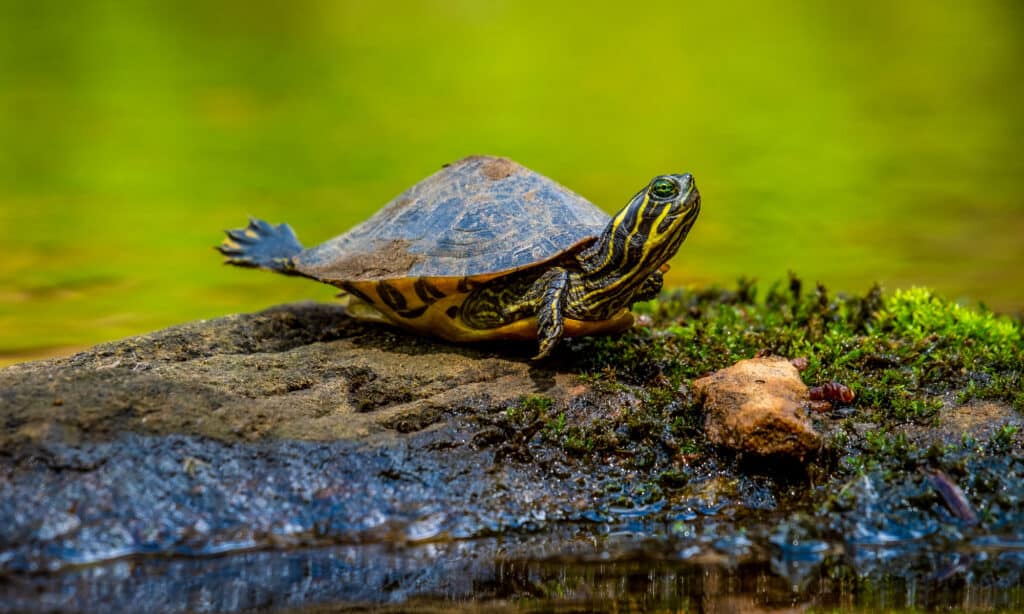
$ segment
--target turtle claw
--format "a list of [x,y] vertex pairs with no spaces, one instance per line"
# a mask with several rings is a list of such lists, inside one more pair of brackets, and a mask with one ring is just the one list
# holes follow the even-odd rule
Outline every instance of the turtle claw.
[[225,232],[232,241],[243,244],[251,244],[258,240],[258,235],[248,228],[244,229],[238,229],[226,230]]
[[549,357],[548,356],[557,344],[557,340],[551,341],[545,340],[540,343],[540,348],[537,354],[530,359],[536,361]]

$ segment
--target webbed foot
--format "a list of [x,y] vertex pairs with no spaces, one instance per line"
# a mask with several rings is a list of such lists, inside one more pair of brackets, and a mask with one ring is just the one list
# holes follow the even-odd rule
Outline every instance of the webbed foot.
[[283,273],[293,274],[293,257],[304,251],[290,226],[283,224],[274,226],[262,220],[251,218],[247,227],[225,231],[227,236],[216,249],[227,258],[225,262],[237,266],[263,268]]

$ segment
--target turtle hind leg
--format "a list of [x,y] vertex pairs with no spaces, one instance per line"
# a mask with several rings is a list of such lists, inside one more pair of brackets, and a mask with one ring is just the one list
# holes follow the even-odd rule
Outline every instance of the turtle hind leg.
[[275,226],[261,220],[250,218],[248,226],[244,228],[225,231],[227,236],[216,249],[226,257],[225,263],[237,266],[261,268],[288,274],[298,274],[294,269],[294,257],[304,250],[292,230],[286,223]]
[[338,295],[343,298],[343,305],[348,315],[356,320],[364,322],[386,324],[395,324],[392,320],[387,317],[371,303],[357,296],[348,292],[344,292]]

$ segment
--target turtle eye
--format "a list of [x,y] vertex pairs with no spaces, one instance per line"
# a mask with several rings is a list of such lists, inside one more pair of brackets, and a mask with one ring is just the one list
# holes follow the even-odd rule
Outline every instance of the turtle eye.
[[654,181],[651,187],[651,193],[658,198],[667,199],[676,197],[679,193],[679,186],[674,182],[668,179],[663,178]]

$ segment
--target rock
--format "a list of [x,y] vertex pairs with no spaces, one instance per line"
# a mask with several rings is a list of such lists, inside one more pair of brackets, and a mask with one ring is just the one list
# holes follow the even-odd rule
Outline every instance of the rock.
[[778,357],[746,359],[694,382],[693,387],[706,412],[705,431],[710,442],[741,452],[764,456],[784,456],[801,460],[817,451],[821,444],[821,437],[813,428],[805,410],[809,400],[807,385],[802,382],[797,369],[789,360]]
[[[55,582],[76,565],[114,565],[123,558],[220,556],[252,550],[363,544],[397,547],[499,536],[503,539],[555,530],[566,523],[633,523],[638,515],[653,518],[771,500],[774,495],[746,479],[722,478],[735,486],[729,497],[701,486],[729,471],[712,462],[688,470],[671,507],[656,480],[674,461],[674,448],[663,444],[660,417],[643,403],[644,389],[573,374],[571,347],[544,364],[531,361],[535,343],[455,345],[351,320],[338,305],[304,303],[193,323],[98,346],[71,357],[16,365],[0,371],[0,604],[34,594],[3,578],[39,576]],[[149,591],[151,576],[142,573],[123,581]],[[96,610],[132,610],[147,599],[132,596],[129,607]],[[550,548],[571,547],[570,540]]]
[[[502,603],[540,587],[587,587],[594,568],[582,568],[580,580],[547,566],[551,560],[627,561],[608,582],[636,576],[636,560],[668,553],[668,581],[678,584],[680,559],[748,569],[776,547],[780,514],[796,505],[817,510],[828,493],[845,492],[846,480],[865,491],[856,508],[843,499],[825,515],[797,512],[785,523],[843,548],[870,509],[875,534],[904,536],[920,552],[914,533],[926,520],[939,527],[948,515],[939,497],[922,498],[918,451],[902,443],[877,459],[892,469],[865,475],[838,472],[808,492],[780,471],[765,476],[731,454],[716,455],[700,440],[700,408],[668,378],[624,378],[588,367],[587,352],[599,350],[612,366],[645,356],[641,371],[656,374],[663,356],[651,351],[663,331],[647,329],[614,340],[576,339],[560,347],[552,361],[531,362],[535,344],[453,345],[350,320],[336,305],[296,304],[181,326],[99,346],[69,358],[24,364],[0,370],[0,611],[298,611],[338,602],[364,608],[372,602],[399,609],[423,597],[478,600],[482,590]],[[820,441],[800,410],[808,395],[793,368],[777,358],[743,362],[697,382],[712,441],[746,452],[805,458]],[[957,483],[975,510],[1001,509],[980,525],[1020,544],[1021,513],[1020,416],[1011,408],[980,401],[942,416],[951,425],[928,459]],[[815,422],[832,426],[850,456],[877,449],[857,425],[878,426],[861,412],[850,418],[819,416]],[[867,568],[820,569],[821,577],[867,577],[879,569],[872,557]],[[991,556],[1007,562],[983,572],[1012,583],[1021,576],[1013,558]],[[901,587],[908,568],[938,571],[906,558],[892,559]],[[907,439],[932,441],[934,427],[907,424]],[[964,447],[959,430],[991,434],[994,440]],[[700,566],[693,578],[708,578]]]
[[189,324],[96,347],[68,358],[21,364],[0,371],[0,573],[35,572],[134,554],[201,554],[293,544],[375,541],[392,543],[489,534],[535,523],[535,515],[556,520],[565,516],[566,501],[589,497],[586,485],[547,479],[543,466],[496,462],[493,448],[473,442],[484,418],[502,414],[523,395],[536,394],[558,401],[580,385],[579,379],[538,367],[529,360],[534,344],[504,344],[500,354],[485,346],[456,346],[350,320],[339,306],[308,303]]
[[[137,555],[205,556],[252,549],[363,543],[398,545],[538,532],[565,522],[616,522],[617,515],[658,514],[666,501],[654,480],[672,462],[673,450],[662,443],[660,422],[653,422],[640,388],[595,384],[554,361],[532,362],[536,344],[452,345],[349,319],[338,306],[307,303],[193,323],[96,347],[68,358],[21,364],[0,371],[0,576],[32,574]],[[727,504],[701,485],[723,472],[714,462],[688,472],[676,505],[704,509]],[[734,476],[729,506],[774,497]]]
[[66,359],[16,365],[0,371],[0,399],[7,428],[0,432],[0,448],[8,449],[20,442],[35,441],[59,431],[65,439],[73,432],[94,440],[125,431],[150,434],[184,434],[208,437],[225,442],[283,438],[308,441],[359,440],[376,433],[423,430],[441,418],[437,410],[469,403],[492,405],[532,392],[545,392],[554,383],[535,378],[536,371],[528,361],[505,358],[478,348],[449,345],[351,321],[338,306],[308,303],[275,308],[256,314],[245,314],[189,324],[96,347]]
[[935,421],[927,424],[908,423],[894,428],[895,432],[904,435],[908,441],[922,448],[935,445],[942,446],[951,441],[962,441],[967,438],[983,441],[988,440],[999,430],[1008,427],[1017,430],[1024,429],[1024,416],[1006,404],[984,400],[972,400],[965,404],[958,403],[955,398],[947,398]]

